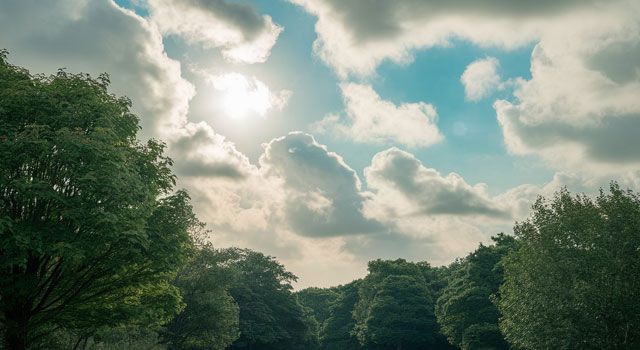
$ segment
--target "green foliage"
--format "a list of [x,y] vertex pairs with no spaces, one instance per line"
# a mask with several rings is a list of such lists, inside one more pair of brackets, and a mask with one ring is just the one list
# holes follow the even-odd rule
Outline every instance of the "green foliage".
[[602,192],[594,201],[583,195],[573,196],[563,189],[550,200],[539,199],[533,207],[533,212],[528,220],[516,224],[514,231],[520,242],[518,248],[505,259],[505,282],[500,289],[499,307],[502,314],[500,326],[507,340],[518,348],[529,349],[640,349],[640,280],[637,275],[640,270],[640,199],[638,194],[622,190],[614,182],[607,193]]
[[361,346],[355,335],[355,321],[352,314],[358,299],[358,285],[361,280],[357,280],[343,286],[337,287],[338,297],[330,304],[328,316],[320,330],[320,340],[322,349],[331,350],[353,350],[360,349]]
[[240,338],[231,345],[233,349],[296,349],[316,346],[317,336],[314,332],[315,326],[310,323],[310,316],[298,302],[296,297],[292,292],[291,282],[295,281],[296,277],[271,257],[246,249],[231,248],[222,251],[224,265],[235,271],[234,280],[230,287],[229,292],[237,303],[240,310]]
[[233,280],[234,275],[227,267],[223,265],[225,256],[216,251],[207,244],[199,249],[189,263],[178,275],[174,283],[181,290],[186,308],[167,325],[162,337],[169,345],[169,349],[225,349],[239,337],[239,311],[238,306],[229,293],[228,289]]
[[301,290],[296,293],[298,300],[302,305],[311,309],[314,317],[318,323],[322,324],[329,316],[329,309],[331,304],[338,298],[339,294],[333,289],[312,287]]
[[480,245],[478,249],[457,263],[453,264],[451,274],[441,296],[437,300],[436,313],[442,333],[447,336],[450,343],[462,349],[507,349],[508,347],[498,328],[499,312],[491,299],[498,291],[503,279],[503,274],[501,260],[509,251],[515,248],[516,240],[512,237],[501,234],[493,238],[495,245],[491,246]]
[[376,260],[369,263],[369,275],[359,284],[358,301],[354,310],[354,317],[356,321],[355,332],[360,343],[368,348],[381,349],[395,348],[400,349],[418,349],[439,346],[442,342],[442,338],[439,333],[434,313],[434,292],[429,286],[440,284],[432,280],[438,274],[426,263],[411,263],[401,259],[391,261]]
[[63,328],[85,336],[105,326],[117,326],[124,323],[144,325],[164,323],[182,307],[178,290],[169,283],[192,247],[188,232],[199,225],[185,192],[172,193],[175,179],[170,170],[171,160],[163,155],[164,144],[153,140],[142,145],[136,138],[138,118],[130,112],[130,101],[108,93],[109,78],[103,74],[96,79],[84,74],[71,74],[61,71],[50,77],[30,75],[26,70],[9,65],[3,53],[0,58],[0,196],[0,312],[5,318],[5,342],[7,349],[38,347],[54,330]]

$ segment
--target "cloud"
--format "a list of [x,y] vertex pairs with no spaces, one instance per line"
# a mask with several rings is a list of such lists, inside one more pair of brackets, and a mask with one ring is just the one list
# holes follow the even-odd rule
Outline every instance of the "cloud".
[[259,15],[251,5],[220,0],[183,0],[179,1],[165,0],[148,0],[151,21],[155,22],[163,34],[173,34],[181,36],[191,43],[199,43],[206,47],[217,48],[222,48],[222,53],[228,60],[246,63],[266,62],[272,48],[283,29],[272,21],[271,17],[266,15]]
[[282,110],[287,104],[292,94],[292,91],[284,89],[276,93],[272,92],[266,84],[254,77],[247,77],[238,73],[228,73],[217,75],[212,75],[204,73],[207,81],[217,90],[223,93],[218,104],[221,105],[223,112],[232,117],[241,117],[251,114],[264,116],[272,109]]
[[284,137],[275,139],[264,146],[265,150],[260,159],[261,170],[267,175],[281,179],[287,198],[284,206],[286,219],[288,223],[294,231],[304,235],[315,236],[331,236],[357,234],[380,231],[385,228],[375,220],[365,218],[362,213],[362,206],[368,194],[361,191],[361,183],[355,171],[348,166],[340,156],[327,150],[326,146],[317,143],[311,135],[298,132],[293,132]]
[[347,137],[357,142],[382,144],[389,143],[397,143],[412,147],[425,147],[440,142],[443,138],[436,124],[437,120],[437,112],[433,106],[424,102],[395,104],[389,101],[383,100],[373,89],[370,85],[351,83],[340,84],[346,108],[347,122],[337,115],[329,115],[322,120],[312,125],[312,129],[320,132],[331,133]]
[[225,140],[224,136],[215,133],[209,124],[202,122],[197,124],[191,123],[187,124],[184,128],[178,129],[169,142],[171,153],[179,156],[174,168],[177,175],[182,176],[209,177],[219,177],[234,180],[241,180],[247,178],[254,170],[247,157],[236,149],[233,143]]
[[640,170],[640,154],[634,150],[640,149],[640,142],[636,131],[640,129],[640,24],[638,20],[640,8],[637,3],[614,12],[605,12],[586,15],[566,29],[562,36],[544,35],[533,51],[531,61],[531,79],[521,84],[514,92],[515,101],[497,100],[494,105],[507,148],[512,154],[521,155],[532,154],[540,156],[553,168],[565,171],[580,171],[598,177],[610,177]]
[[375,155],[370,166],[365,169],[365,178],[370,189],[376,192],[376,197],[371,204],[380,207],[375,210],[379,215],[410,216],[430,215],[435,216],[445,215],[460,216],[481,216],[490,218],[505,219],[511,218],[509,212],[492,201],[486,191],[486,186],[482,184],[471,186],[458,174],[453,173],[443,176],[435,169],[425,167],[414,155],[396,148],[391,148]]
[[185,123],[189,102],[194,94],[194,87],[181,77],[180,63],[167,57],[160,34],[155,27],[142,18],[110,1],[68,1],[51,3],[44,7],[41,2],[32,0],[19,1],[10,0],[0,3],[0,46],[9,50],[11,60],[35,72],[52,73],[65,66],[70,72],[83,72],[95,75],[106,71],[111,74],[111,91],[119,95],[126,95],[134,101],[133,110],[141,117],[144,136],[162,136]]
[[494,57],[488,57],[486,58],[477,60],[468,65],[462,75],[460,80],[464,87],[465,91],[466,99],[473,101],[477,101],[487,96],[500,87],[501,79],[497,71],[500,62]]
[[316,25],[317,39],[314,44],[314,51],[343,78],[350,75],[365,76],[372,74],[383,60],[389,60],[400,64],[412,61],[413,50],[450,45],[454,39],[462,39],[484,46],[493,46],[505,48],[514,48],[535,40],[545,31],[549,22],[560,22],[582,11],[595,8],[597,13],[611,2],[600,0],[541,1],[469,0],[444,2],[435,0],[404,0],[385,3],[362,0],[343,1],[339,0],[288,0],[303,7],[318,18]]

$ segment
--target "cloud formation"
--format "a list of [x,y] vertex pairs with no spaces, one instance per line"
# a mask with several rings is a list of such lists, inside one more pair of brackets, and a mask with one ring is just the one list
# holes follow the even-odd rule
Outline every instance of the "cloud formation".
[[351,83],[343,83],[340,85],[345,105],[346,118],[336,115],[329,115],[322,120],[311,126],[313,130],[326,133],[331,133],[351,139],[357,142],[380,144],[396,143],[405,145],[409,147],[426,147],[439,142],[444,138],[437,126],[437,112],[433,106],[424,102],[395,104],[389,101],[383,100],[373,89],[370,85]]
[[370,166],[365,169],[365,175],[368,186],[377,194],[377,204],[384,207],[383,211],[398,216],[439,215],[466,216],[481,216],[502,219],[510,219],[509,212],[492,201],[486,191],[486,187],[483,183],[471,187],[459,174],[453,173],[443,176],[437,170],[425,167],[414,155],[396,148],[391,148],[377,154],[373,158]]
[[167,57],[160,34],[155,27],[142,18],[110,1],[87,1],[75,0],[51,3],[44,7],[41,2],[32,0],[7,0],[0,4],[0,46],[10,50],[10,59],[35,72],[52,73],[63,66],[72,72],[83,72],[95,75],[104,72],[110,73],[112,91],[119,95],[127,95],[135,102],[133,109],[140,117],[145,137],[162,136],[185,123],[189,102],[194,94],[194,87],[181,76],[180,63]]
[[640,34],[640,5],[636,2],[621,6],[610,5],[607,11],[587,14],[564,30],[563,36],[546,34],[533,50],[531,61],[531,79],[521,84],[514,92],[515,101],[499,100],[494,105],[508,150],[515,155],[533,154],[541,156],[548,164],[557,169],[579,171],[597,176],[612,176],[640,170],[640,156],[636,150],[640,148],[640,141],[636,134],[640,127]]
[[283,28],[274,23],[270,16],[258,14],[252,5],[222,0],[183,0],[179,1],[165,0],[147,0],[151,20],[156,24],[163,34],[172,34],[181,36],[191,43],[198,43],[206,47],[221,48],[223,56],[229,60],[244,63],[257,63],[266,61]]
[[317,143],[311,135],[298,132],[293,132],[281,138],[277,138],[266,144],[264,153],[260,159],[261,170],[268,176],[280,178],[286,194],[285,211],[286,220],[294,231],[304,235],[315,236],[332,236],[369,233],[384,230],[383,226],[373,219],[365,218],[362,213],[363,203],[368,195],[362,191],[360,181],[354,170],[349,167],[340,156],[327,150],[326,146]]
[[514,48],[537,39],[550,22],[563,21],[566,17],[608,2],[601,0],[538,1],[476,0],[451,1],[445,2],[434,0],[403,0],[391,2],[359,0],[346,1],[338,0],[288,0],[303,7],[318,18],[316,25],[317,39],[314,44],[314,51],[343,78],[350,75],[365,76],[372,74],[383,60],[388,60],[402,64],[412,60],[413,50],[450,45],[454,39],[463,39],[479,45]]
[[466,99],[472,101],[477,101],[486,97],[500,87],[501,83],[501,79],[497,71],[499,67],[499,61],[493,57],[488,57],[486,58],[477,60],[468,65],[462,75],[460,80],[464,87]]

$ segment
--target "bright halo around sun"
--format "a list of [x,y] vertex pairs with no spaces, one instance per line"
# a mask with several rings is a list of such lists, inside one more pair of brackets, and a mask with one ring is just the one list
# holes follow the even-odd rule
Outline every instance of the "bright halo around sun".
[[220,103],[223,113],[234,119],[243,119],[253,115],[263,116],[273,108],[281,109],[286,103],[291,93],[289,90],[283,90],[277,94],[273,94],[267,86],[261,81],[255,78],[250,78],[238,73],[230,73],[222,75],[212,76],[211,80],[215,89],[222,92]]

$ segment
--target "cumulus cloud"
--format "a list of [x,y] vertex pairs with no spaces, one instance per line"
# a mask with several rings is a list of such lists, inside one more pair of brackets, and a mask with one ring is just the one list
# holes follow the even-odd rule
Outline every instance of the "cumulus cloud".
[[484,46],[514,48],[537,39],[551,21],[560,21],[581,11],[593,8],[595,4],[609,4],[605,0],[538,1],[470,0],[445,2],[434,0],[404,0],[385,3],[362,0],[343,1],[339,0],[288,0],[303,7],[317,17],[316,30],[318,37],[314,44],[315,52],[342,77],[351,75],[364,76],[372,74],[383,59],[399,63],[411,62],[413,50],[450,45],[453,39],[463,39]]
[[353,83],[344,83],[340,85],[346,109],[346,118],[342,118],[338,115],[329,115],[312,126],[313,130],[345,136],[357,142],[382,144],[389,143],[397,143],[412,147],[425,147],[440,142],[443,138],[436,124],[437,120],[437,112],[433,106],[424,102],[395,104],[389,101],[384,100],[368,85]]
[[145,136],[162,136],[185,123],[189,101],[194,94],[194,87],[181,76],[180,63],[167,57],[160,34],[154,26],[135,14],[119,7],[111,1],[86,1],[76,0],[51,3],[44,7],[41,2],[32,0],[20,1],[8,0],[0,3],[0,46],[9,50],[11,60],[35,72],[53,73],[59,68],[65,67],[72,72],[84,72],[96,75],[103,72],[111,73],[111,90],[116,94],[129,96],[134,102],[134,111],[140,115]]
[[471,186],[458,174],[453,173],[443,176],[437,170],[425,167],[414,155],[396,148],[391,148],[375,155],[370,166],[365,169],[365,177],[369,188],[376,192],[376,200],[370,203],[383,208],[376,208],[374,212],[390,214],[396,216],[441,215],[466,216],[481,216],[501,219],[510,218],[508,211],[493,202],[486,191],[486,186],[482,184]]
[[488,57],[486,58],[477,60],[468,65],[462,75],[460,80],[464,87],[466,98],[472,101],[477,101],[487,96],[500,87],[501,79],[497,71],[500,62],[494,57]]
[[367,195],[361,188],[361,183],[355,171],[348,166],[340,156],[327,150],[326,146],[317,143],[311,135],[295,132],[267,143],[264,153],[260,160],[261,169],[269,176],[273,176],[281,179],[286,193],[285,213],[287,221],[294,231],[311,236],[328,236],[358,234],[379,231],[385,229],[376,220],[365,218],[362,213],[362,207]]
[[618,10],[584,15],[581,20],[565,30],[562,36],[552,35],[543,36],[532,53],[531,78],[516,89],[514,101],[500,100],[494,104],[508,150],[515,155],[532,154],[539,155],[556,169],[580,171],[597,176],[611,176],[640,170],[640,155],[636,151],[640,146],[636,131],[640,129],[640,24],[638,17],[640,6],[636,3]]
[[184,0],[180,1],[164,0],[148,0],[151,20],[158,25],[163,34],[173,34],[178,35],[193,43],[199,43],[206,47],[221,48],[224,57],[232,61],[247,63],[256,63],[266,61],[279,35],[283,29],[272,21],[271,17],[266,15],[259,15],[251,5],[221,0]]
[[179,156],[174,168],[177,174],[181,176],[210,177],[219,177],[234,180],[241,180],[247,178],[254,170],[247,157],[236,149],[234,144],[226,140],[223,135],[216,134],[208,123],[201,122],[199,123],[189,123],[182,128],[177,130],[170,140],[170,152]]

